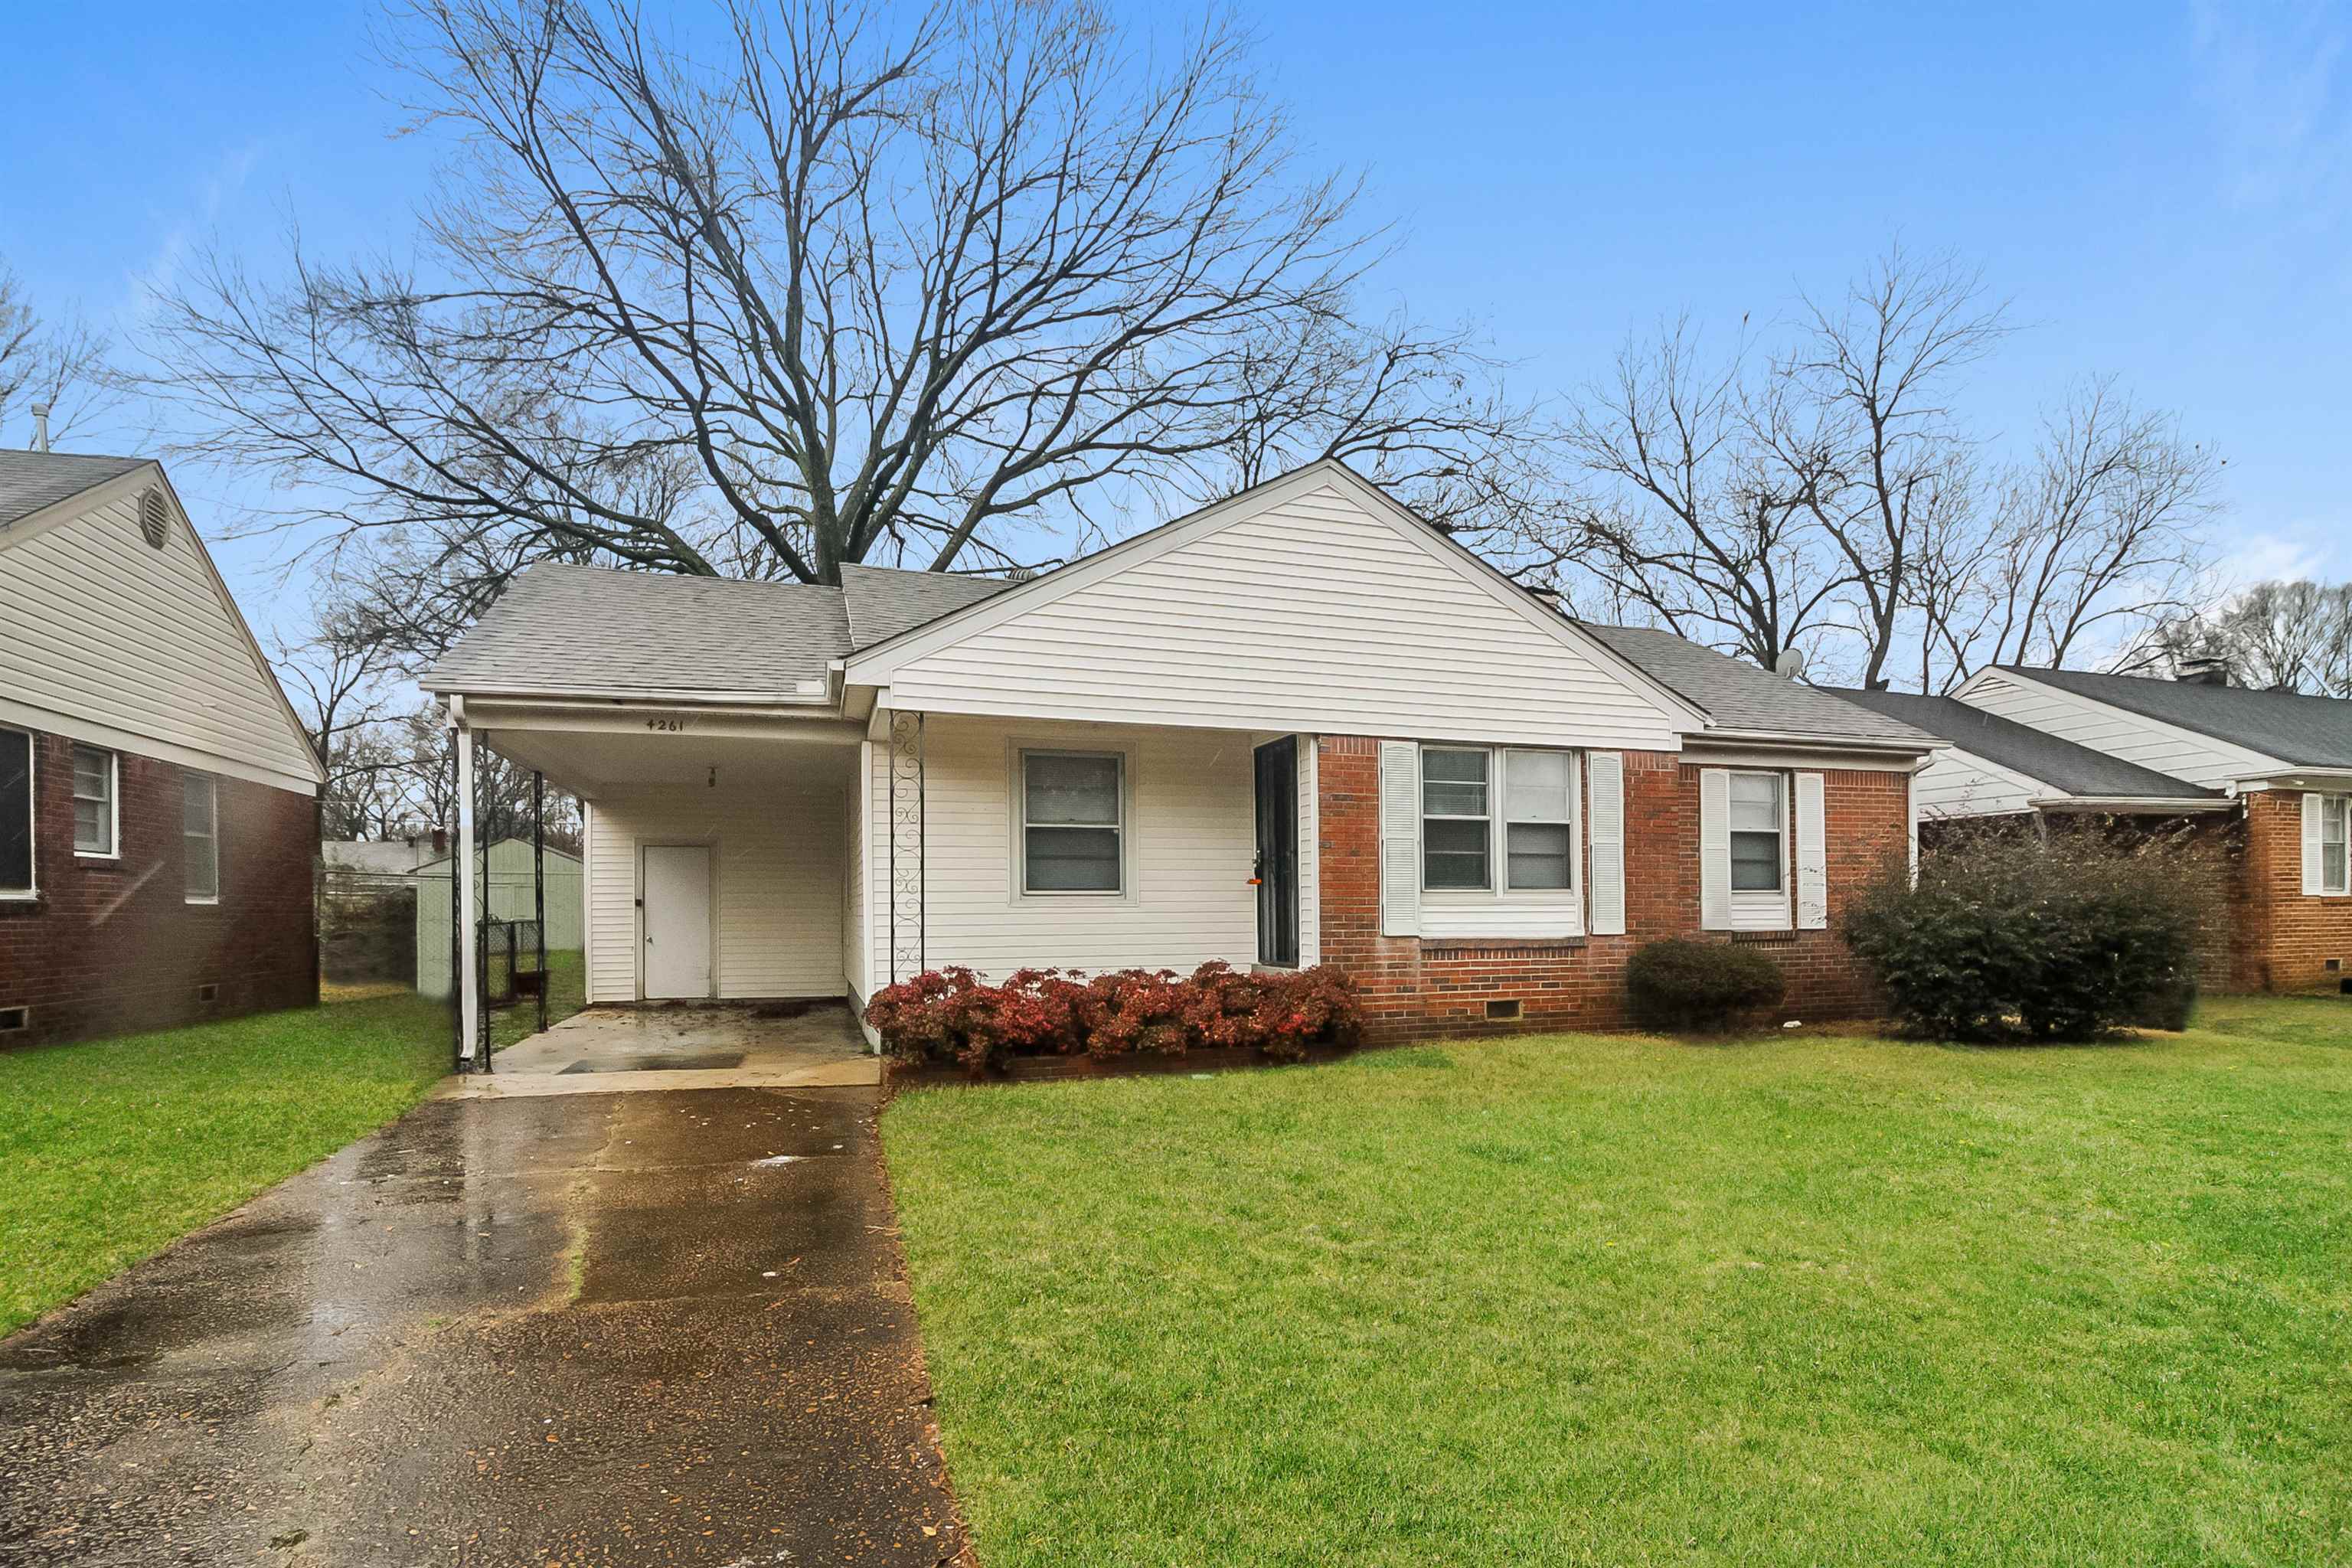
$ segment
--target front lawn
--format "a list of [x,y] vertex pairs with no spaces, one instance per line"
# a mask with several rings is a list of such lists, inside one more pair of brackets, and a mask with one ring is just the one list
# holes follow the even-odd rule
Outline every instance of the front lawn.
[[448,1067],[447,1010],[403,995],[264,1016],[131,1037],[0,1054],[0,1334],[17,1328],[409,1108]]
[[1639,1037],[1545,1037],[1370,1054],[1325,1068],[913,1093],[891,1106],[883,1131],[951,1472],[986,1564],[1772,1563],[2324,1563],[2352,1558],[2352,1003],[2222,999],[2185,1036],[2101,1047],[1973,1051],[1832,1037],[1702,1047]]

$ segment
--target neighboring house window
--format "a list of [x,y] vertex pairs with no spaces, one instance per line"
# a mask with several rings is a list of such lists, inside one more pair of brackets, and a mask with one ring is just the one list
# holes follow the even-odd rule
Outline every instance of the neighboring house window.
[[184,898],[190,903],[210,903],[217,900],[219,885],[217,805],[216,780],[207,773],[184,773]]
[[1422,783],[1423,884],[1428,890],[1485,889],[1492,886],[1489,859],[1491,837],[1490,754],[1487,751],[1424,747],[1422,752]]
[[2352,890],[2352,883],[2347,883],[2347,840],[2352,840],[2352,795],[2324,797],[2321,803],[2321,860],[2323,890],[2339,895]]
[[79,745],[72,748],[75,851],[81,856],[113,857],[119,853],[117,802],[118,760],[113,752]]
[[1120,893],[1123,889],[1123,758],[1119,753],[1022,752],[1024,892],[1030,893]]
[[1733,773],[1728,779],[1728,808],[1730,888],[1735,892],[1778,892],[1783,889],[1785,816],[1781,776],[1772,773]]
[[1569,752],[1512,750],[1503,753],[1507,881],[1508,889],[1561,890],[1571,888],[1573,858],[1571,763]]
[[22,731],[0,729],[0,898],[28,898],[35,890],[33,759],[32,736]]

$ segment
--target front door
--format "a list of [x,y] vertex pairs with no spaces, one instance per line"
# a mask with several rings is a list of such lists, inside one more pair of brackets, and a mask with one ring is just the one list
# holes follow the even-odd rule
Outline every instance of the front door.
[[1255,748],[1255,805],[1257,959],[1263,964],[1293,967],[1298,962],[1299,927],[1297,873],[1298,788],[1297,737],[1288,737]]
[[712,996],[711,855],[707,846],[647,846],[644,851],[644,894],[642,908],[644,997],[649,1000],[709,998]]

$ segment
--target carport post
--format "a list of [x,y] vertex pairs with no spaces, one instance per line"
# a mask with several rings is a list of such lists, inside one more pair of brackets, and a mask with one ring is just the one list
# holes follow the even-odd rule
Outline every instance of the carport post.
[[453,892],[457,900],[460,959],[454,980],[459,989],[459,1014],[465,1056],[470,1060],[478,1052],[481,995],[477,957],[480,933],[474,913],[477,897],[476,843],[476,764],[473,732],[465,721],[462,697],[452,696],[452,722],[457,759],[457,806],[458,830]]
[[538,999],[537,1027],[543,1033],[548,1026],[548,993],[550,983],[545,930],[544,850],[544,773],[534,769],[532,781],[535,930],[537,938]]

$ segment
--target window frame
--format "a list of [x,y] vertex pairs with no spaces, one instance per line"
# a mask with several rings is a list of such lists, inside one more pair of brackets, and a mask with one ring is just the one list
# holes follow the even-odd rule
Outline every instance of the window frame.
[[[1758,904],[1766,900],[1786,902],[1793,900],[1790,817],[1792,790],[1789,774],[1778,769],[1726,769],[1725,823],[1726,879],[1731,897],[1736,900],[1744,897]],[[1732,824],[1737,803],[1732,798],[1732,785],[1742,777],[1766,779],[1771,783],[1775,795],[1778,823],[1774,835],[1778,846],[1775,859],[1777,880],[1772,888],[1740,888],[1736,880],[1738,859],[1734,852],[1735,842],[1742,833],[1756,834],[1763,830],[1737,828]]]
[[[80,859],[118,861],[121,858],[121,754],[111,750],[78,742],[71,744],[68,757],[70,798],[74,804],[74,855]],[[79,755],[85,752],[106,759],[107,848],[85,849],[81,844],[79,826],[79,804],[92,797],[80,794]]]
[[[1502,808],[1496,815],[1499,857],[1502,868],[1501,893],[1572,899],[1580,896],[1579,870],[1580,836],[1580,773],[1576,752],[1568,749],[1534,747],[1497,747]],[[1559,819],[1515,817],[1511,813],[1510,759],[1519,755],[1539,755],[1561,758],[1566,772],[1561,785],[1565,814]],[[1511,828],[1517,826],[1561,826],[1567,833],[1565,881],[1558,886],[1520,886],[1511,879]]]
[[[2320,795],[2320,842],[2319,897],[2340,897],[2352,895],[2352,794]],[[2332,882],[2328,876],[2327,852],[2331,846],[2327,833],[2332,820],[2339,834],[2332,846],[2337,850],[2338,874]]]
[[33,731],[16,725],[0,725],[0,732],[22,736],[26,745],[26,826],[27,854],[27,880],[22,889],[0,887],[0,902],[27,902],[39,899],[39,836],[38,832],[39,739]]
[[[1419,823],[1419,879],[1423,895],[1492,895],[1498,892],[1496,867],[1497,766],[1496,747],[1423,743],[1417,752],[1417,812]],[[1484,879],[1480,883],[1432,886],[1429,879],[1429,837],[1427,825],[1433,821],[1481,823],[1485,826],[1483,860]],[[1480,816],[1431,812],[1428,808],[1428,757],[1433,752],[1480,756],[1485,763],[1486,812]],[[1440,780],[1441,784],[1467,782]]]
[[[216,906],[221,902],[222,869],[218,775],[191,769],[182,771],[183,806],[182,830],[184,903],[196,906]],[[191,784],[201,781],[206,788],[209,827],[205,838],[209,847],[211,864],[211,892],[201,895],[190,890],[190,843],[198,836],[188,831],[186,824],[187,792]]]
[[[1013,753],[1012,815],[1014,837],[1013,893],[1017,900],[1128,900],[1133,897],[1133,870],[1129,863],[1131,812],[1129,797],[1133,770],[1130,753],[1124,749],[1023,745],[1015,742]],[[1036,755],[1113,762],[1116,771],[1114,795],[1115,820],[1108,824],[1072,823],[1031,824],[1028,817],[1028,763]],[[1029,837],[1031,826],[1109,828],[1115,835],[1118,885],[1110,889],[1034,889],[1029,885]]]

